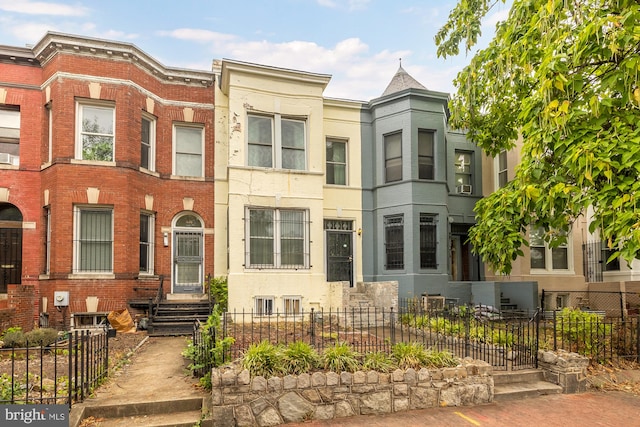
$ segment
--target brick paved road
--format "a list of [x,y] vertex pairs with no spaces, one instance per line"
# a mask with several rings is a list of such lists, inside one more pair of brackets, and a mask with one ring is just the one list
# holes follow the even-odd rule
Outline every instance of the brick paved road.
[[380,416],[362,416],[338,419],[333,421],[313,421],[296,424],[287,424],[287,426],[310,427],[338,426],[345,427],[390,427],[453,426],[457,427],[476,426],[529,426],[562,427],[616,426],[625,427],[640,426],[640,396],[619,392],[590,392],[576,395],[553,395],[516,401],[500,402],[474,407],[456,407],[427,409]]

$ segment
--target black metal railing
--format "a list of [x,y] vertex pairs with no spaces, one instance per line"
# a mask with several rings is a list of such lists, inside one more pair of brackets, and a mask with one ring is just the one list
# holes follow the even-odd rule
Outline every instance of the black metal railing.
[[629,361],[640,362],[639,319],[637,315],[624,317],[608,317],[597,311],[585,311],[567,309],[547,312],[545,317],[540,326],[540,346],[556,351],[561,349],[566,351],[578,353],[591,359],[592,363],[601,363],[615,361]]
[[74,403],[83,401],[108,375],[108,336],[106,332],[75,331],[68,334],[65,340],[54,343],[48,346],[30,347],[28,343],[25,347],[0,348],[0,404],[66,404],[70,407]]
[[[347,343],[360,354],[382,351],[389,354],[395,344],[417,342],[423,344],[425,348],[441,351],[448,351],[459,357],[471,357],[488,362],[497,369],[510,370],[526,369],[537,366],[538,332],[539,316],[537,311],[529,316],[496,316],[491,319],[474,315],[474,309],[460,309],[456,312],[427,312],[420,310],[401,310],[374,308],[344,308],[340,309],[301,311],[295,314],[275,312],[268,315],[259,315],[254,312],[228,312],[222,316],[218,339],[233,337],[234,341],[223,353],[221,362],[233,360],[239,357],[253,344],[266,340],[274,344],[286,345],[293,342],[301,341],[309,344],[320,353],[337,343]],[[202,331],[196,326],[193,337],[194,346],[201,345],[203,354],[211,351],[210,347],[202,346],[203,342],[216,342],[215,337],[204,337]],[[202,373],[208,372],[212,366],[206,365]],[[198,367],[204,364],[202,358],[198,358]]]

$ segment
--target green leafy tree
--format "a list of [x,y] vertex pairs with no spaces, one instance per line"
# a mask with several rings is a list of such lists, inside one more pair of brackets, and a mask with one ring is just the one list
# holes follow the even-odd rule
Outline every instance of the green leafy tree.
[[[509,274],[514,259],[523,254],[522,247],[529,244],[525,234],[529,226],[544,227],[546,240],[552,248],[563,243],[574,222],[591,206],[594,214],[588,227],[592,233],[599,228],[601,238],[614,250],[610,260],[619,256],[629,262],[640,255],[640,81],[640,2],[636,0],[513,0],[507,19],[496,26],[495,36],[486,49],[478,51],[455,81],[457,92],[450,101],[452,127],[468,129],[468,136],[490,155],[495,156],[502,150],[512,148],[518,137],[522,137],[521,158],[515,178],[504,187],[478,202],[475,209],[478,224],[470,230],[470,238],[475,250],[494,271]],[[481,20],[493,6],[506,0],[461,0],[435,37],[439,56],[458,55],[461,43],[468,52],[476,42],[481,30]]]

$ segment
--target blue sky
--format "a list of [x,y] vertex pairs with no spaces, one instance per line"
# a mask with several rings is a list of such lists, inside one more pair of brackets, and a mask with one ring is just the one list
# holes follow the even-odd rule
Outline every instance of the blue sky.
[[[328,0],[199,1],[191,0],[172,1],[156,0],[63,0],[51,1],[17,0],[0,0],[0,44],[18,46],[37,43],[47,31],[53,31],[132,43],[167,66],[209,70],[213,59],[223,58],[333,75],[325,93],[327,97],[367,100],[380,96],[397,70],[401,57],[403,68],[431,91],[454,92],[453,79],[471,58],[464,54],[445,60],[437,57],[434,36],[455,4],[454,0]],[[492,35],[497,21],[505,18],[509,7],[501,5],[491,11],[484,21],[482,45],[486,44]]]

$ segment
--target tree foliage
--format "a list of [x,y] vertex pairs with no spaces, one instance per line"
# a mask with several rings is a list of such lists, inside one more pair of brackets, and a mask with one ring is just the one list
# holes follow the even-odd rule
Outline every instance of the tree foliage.
[[[516,257],[522,255],[522,246],[528,244],[526,232],[530,225],[546,229],[545,239],[552,247],[562,244],[575,221],[591,206],[594,214],[588,219],[590,232],[599,231],[601,240],[614,250],[614,257],[620,256],[629,262],[640,255],[640,81],[640,0],[514,0],[507,19],[497,25],[495,37],[486,48],[478,52],[455,80],[457,92],[450,101],[452,127],[468,129],[468,136],[490,155],[495,156],[502,150],[512,148],[517,138],[522,137],[521,159],[515,178],[506,186],[478,202],[475,208],[477,223],[469,235],[476,251],[494,271],[508,274]],[[439,56],[458,55],[460,43],[464,43],[467,51],[474,45],[480,32],[482,19],[494,5],[505,0],[460,0],[436,36]]]

